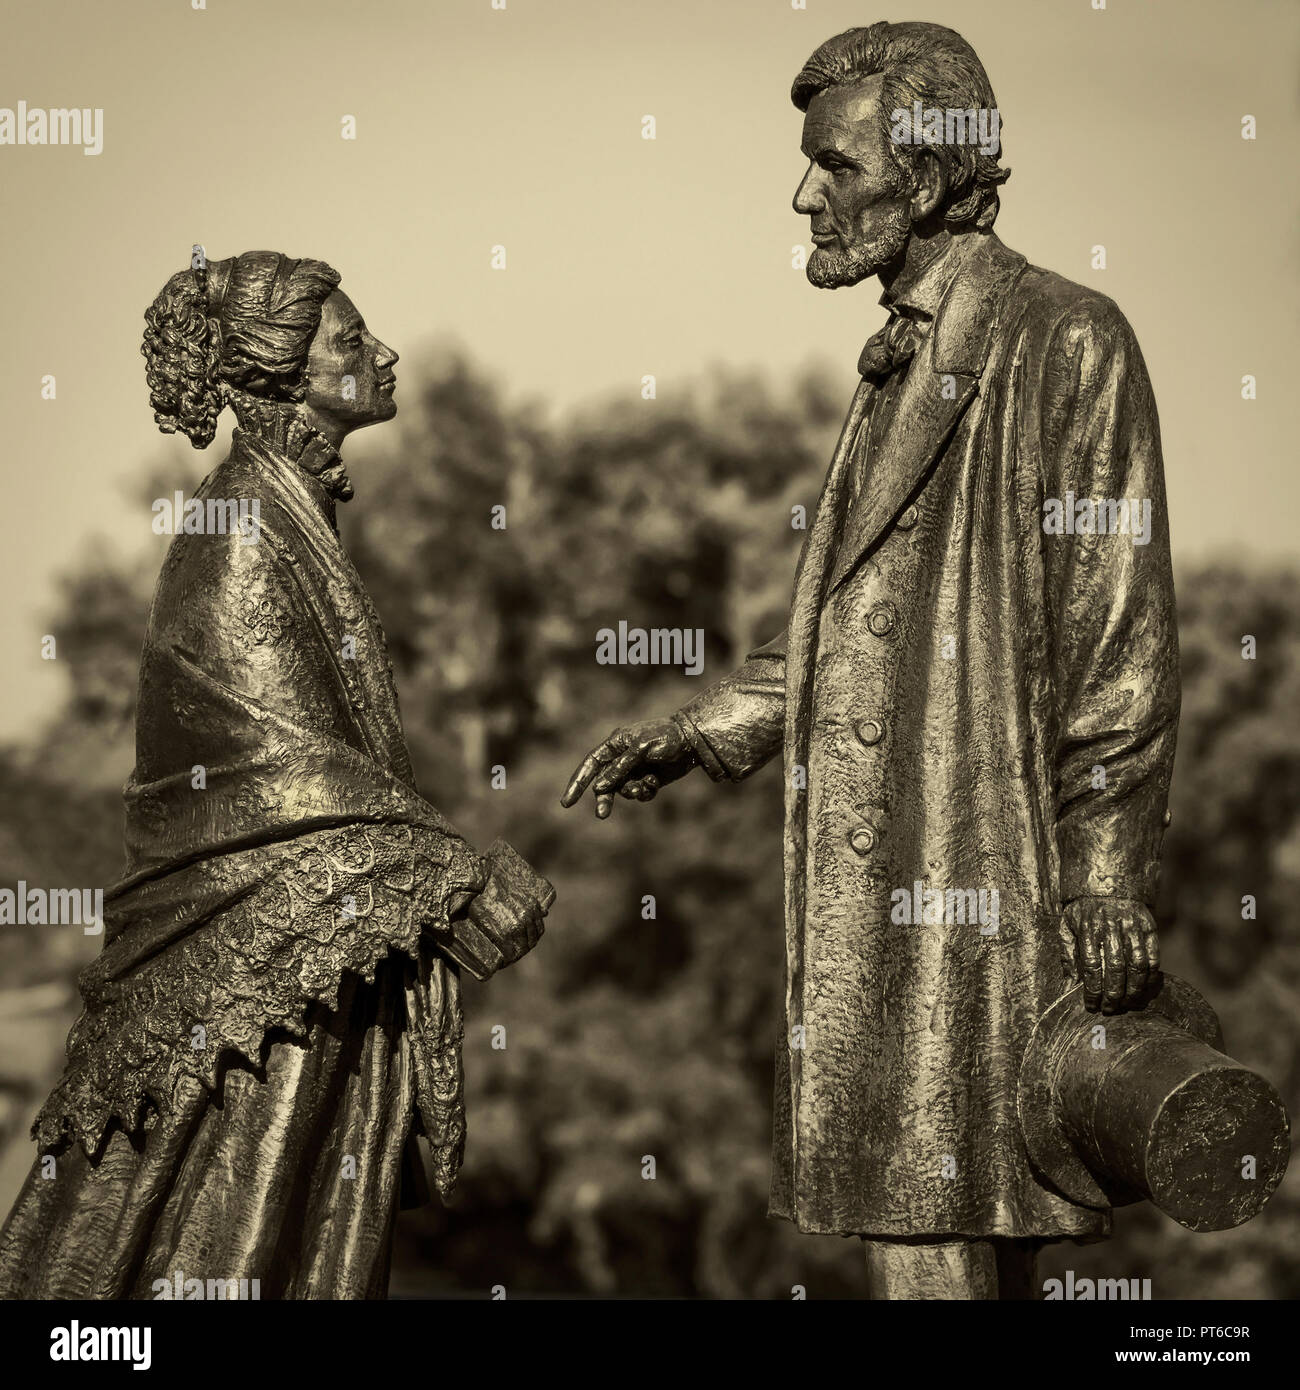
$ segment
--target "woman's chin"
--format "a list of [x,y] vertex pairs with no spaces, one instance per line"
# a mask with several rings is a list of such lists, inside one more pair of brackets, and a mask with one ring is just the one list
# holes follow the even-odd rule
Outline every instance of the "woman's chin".
[[376,399],[369,415],[363,418],[360,423],[352,428],[363,428],[390,420],[397,414],[397,405],[391,396],[383,396]]

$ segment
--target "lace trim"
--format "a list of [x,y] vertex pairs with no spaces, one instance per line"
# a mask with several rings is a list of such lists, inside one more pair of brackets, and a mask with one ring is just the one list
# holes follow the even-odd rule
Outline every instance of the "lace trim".
[[[482,887],[483,861],[466,846],[427,828],[401,825],[352,827],[307,835],[276,852],[257,850],[258,884],[242,892],[233,856],[190,866],[184,898],[218,905],[182,936],[113,978],[95,961],[82,975],[85,1010],[69,1035],[67,1069],[40,1113],[31,1131],[44,1151],[57,1151],[75,1139],[93,1155],[114,1119],[130,1133],[138,1129],[151,1111],[171,1114],[177,1087],[188,1077],[216,1092],[224,1060],[232,1053],[258,1066],[268,1030],[281,1029],[300,1039],[307,1034],[306,1014],[316,1004],[336,1007],[344,970],[373,982],[377,966],[392,949],[418,961],[423,928],[445,926],[452,896]],[[423,1058],[436,1074],[421,1086],[433,1109],[423,1117],[431,1145],[457,1148],[464,1135],[459,1009],[452,1007],[436,1037],[421,1037]],[[176,885],[163,880],[141,886],[130,896],[133,921],[121,940],[176,915],[149,896],[175,895]],[[454,1171],[456,1154],[435,1154],[435,1166]]]

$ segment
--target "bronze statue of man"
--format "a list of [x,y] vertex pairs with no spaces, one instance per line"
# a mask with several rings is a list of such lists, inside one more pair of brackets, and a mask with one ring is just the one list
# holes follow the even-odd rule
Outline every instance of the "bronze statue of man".
[[432,1184],[445,1195],[455,1182],[465,1141],[458,964],[483,979],[537,944],[551,889],[502,841],[480,856],[416,790],[382,627],[336,529],[336,505],[354,493],[338,450],[352,431],[393,418],[396,353],[376,339],[326,263],[259,251],[208,264],[198,247],[191,268],[172,276],[145,316],[146,373],[156,424],[206,448],[227,405],[238,419],[230,454],[202,483],[167,553],[144,639],[136,727],[136,764],[126,791],[126,876],[105,894],[104,951],[81,976],[85,1010],[68,1039],[68,1066],[34,1126],[39,1155],[0,1236],[0,1298],[228,1297],[238,1287],[264,1298],[383,1297],[396,1211],[429,1195],[416,1135],[428,1142]]
[[810,282],[832,290],[879,277],[889,323],[865,344],[857,387],[798,566],[787,630],[670,717],[617,730],[579,767],[563,798],[571,806],[591,784],[601,818],[619,796],[642,801],[698,764],[715,780],[740,780],[784,752],[787,1032],[778,1048],[772,1210],[806,1231],[860,1235],[873,1298],[1030,1297],[1036,1251],[1043,1242],[1106,1236],[1109,1210],[1077,1204],[1043,1179],[1030,1161],[1017,1117],[1017,1074],[1036,1021],[1076,976],[1092,1009],[1111,1014],[1136,1006],[1159,978],[1153,902],[1179,711],[1178,652],[1159,432],[1151,387],[1133,331],[1111,299],[1028,263],[993,234],[1004,170],[994,94],[977,55],[955,31],[925,23],[880,23],[833,37],[812,55],[793,83],[808,164],[793,205],[811,220]]

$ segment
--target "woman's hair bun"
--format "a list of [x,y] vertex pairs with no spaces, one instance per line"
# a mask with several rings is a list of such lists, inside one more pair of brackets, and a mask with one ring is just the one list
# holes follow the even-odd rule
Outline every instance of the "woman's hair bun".
[[198,271],[190,269],[173,275],[145,314],[146,325],[141,351],[146,360],[146,377],[155,420],[163,433],[184,433],[196,449],[206,448],[213,439],[224,398],[219,380],[221,353],[216,319],[210,318],[206,290]]
[[274,251],[253,251],[174,274],[147,312],[142,350],[155,421],[164,433],[183,432],[197,449],[211,444],[222,407],[249,398],[288,405],[304,399],[303,373],[312,341],[320,325],[323,305],[341,281],[338,272],[321,260],[291,258]]

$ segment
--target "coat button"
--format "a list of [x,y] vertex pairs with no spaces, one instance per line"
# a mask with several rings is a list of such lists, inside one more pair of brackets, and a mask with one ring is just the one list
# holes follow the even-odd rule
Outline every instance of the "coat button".
[[875,845],[875,833],[869,826],[861,826],[853,830],[849,838],[850,845],[860,855],[867,855]]
[[878,743],[883,738],[885,730],[883,724],[875,719],[866,719],[858,722],[856,729],[857,734],[861,742],[866,746],[872,746]]
[[892,608],[887,605],[880,605],[873,609],[868,617],[867,624],[870,631],[878,637],[883,637],[890,633],[894,625],[894,618]]
[[919,507],[915,504],[910,504],[898,518],[897,525],[900,529],[909,530],[915,527],[919,519]]
[[1164,814],[1163,819],[1164,826],[1167,827],[1172,823],[1172,813],[1167,809]]

